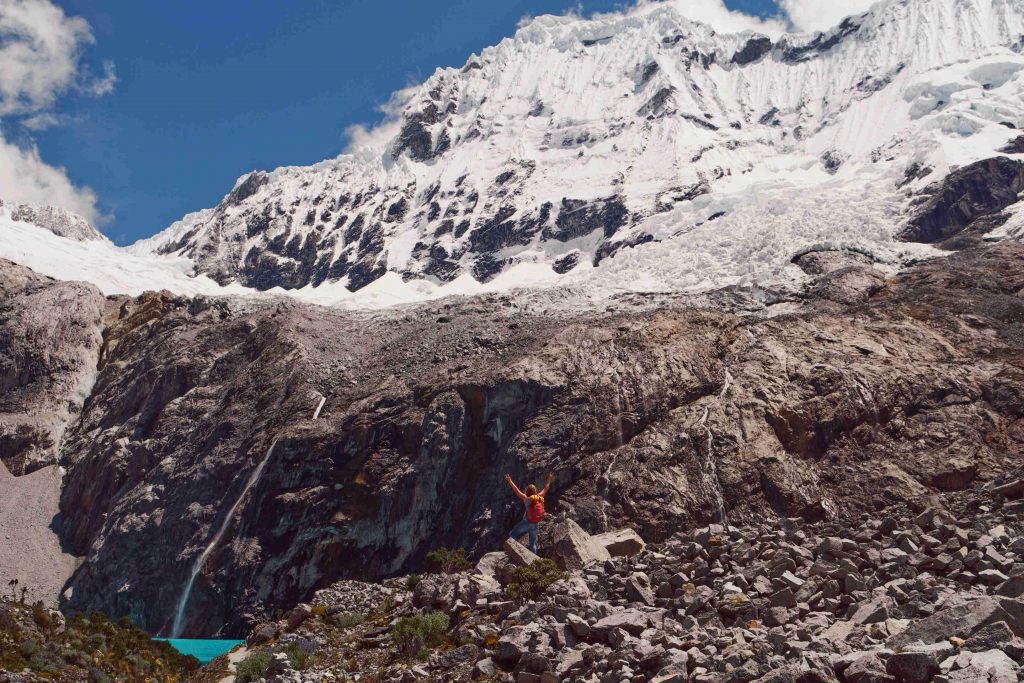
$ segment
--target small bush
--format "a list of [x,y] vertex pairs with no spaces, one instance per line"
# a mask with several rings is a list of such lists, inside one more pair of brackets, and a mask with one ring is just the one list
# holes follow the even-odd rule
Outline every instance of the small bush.
[[320,604],[312,605],[312,615],[316,617],[323,617],[326,613],[328,608],[327,605]]
[[403,656],[408,657],[425,649],[439,647],[447,642],[447,630],[449,626],[449,619],[447,615],[439,612],[433,612],[426,614],[421,613],[405,616],[399,619],[392,629],[392,637],[399,651]]
[[375,612],[370,616],[375,619],[383,617],[389,614],[395,608],[395,599],[390,595],[386,595],[377,606]]
[[355,613],[344,613],[332,616],[332,623],[336,626],[343,629],[359,625],[365,622],[366,619],[363,615]]
[[509,574],[509,579],[504,589],[505,593],[510,599],[521,602],[538,599],[549,586],[568,577],[554,561],[547,559],[539,559],[530,565],[512,569]]
[[302,671],[311,667],[316,661],[316,657],[315,653],[297,643],[293,643],[281,649],[286,655],[292,668],[298,671]]
[[422,578],[419,574],[412,574],[407,577],[405,583],[407,590],[411,591],[415,589],[417,585],[421,582]]
[[271,661],[271,654],[262,650],[251,654],[236,666],[236,683],[251,683],[258,680],[263,677]]
[[451,574],[466,571],[473,566],[466,557],[464,548],[452,549],[442,547],[427,554],[426,558],[429,566],[434,570],[446,574]]
[[33,604],[32,609],[33,619],[35,623],[43,629],[47,629],[51,628],[53,624],[53,620],[49,613],[44,607],[42,602],[40,601]]

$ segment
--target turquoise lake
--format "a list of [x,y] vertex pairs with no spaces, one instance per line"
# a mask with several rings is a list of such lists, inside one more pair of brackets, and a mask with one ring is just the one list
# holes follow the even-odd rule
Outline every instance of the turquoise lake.
[[181,653],[194,656],[204,665],[213,659],[229,651],[236,645],[245,642],[241,640],[190,639],[189,639],[156,638],[156,640],[166,641]]

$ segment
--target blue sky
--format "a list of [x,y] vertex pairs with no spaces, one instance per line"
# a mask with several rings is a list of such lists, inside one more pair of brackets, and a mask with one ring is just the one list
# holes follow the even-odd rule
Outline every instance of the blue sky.
[[[388,3],[358,1],[202,0],[54,0],[69,15],[87,20],[95,42],[83,52],[81,68],[99,75],[105,62],[114,63],[117,79],[112,91],[97,97],[82,89],[67,91],[52,111],[61,123],[39,131],[5,124],[7,138],[22,146],[35,144],[44,163],[64,167],[73,184],[93,188],[103,231],[120,245],[150,235],[188,212],[215,205],[240,175],[250,170],[308,164],[337,155],[346,145],[345,131],[351,124],[372,124],[382,117],[377,109],[393,91],[426,77],[438,66],[462,65],[470,54],[511,34],[522,16],[562,12],[578,4],[569,0],[458,0]],[[774,15],[778,8],[768,0],[727,0],[728,7],[761,16]],[[610,0],[589,0],[582,5],[585,13],[612,10],[623,3]]]

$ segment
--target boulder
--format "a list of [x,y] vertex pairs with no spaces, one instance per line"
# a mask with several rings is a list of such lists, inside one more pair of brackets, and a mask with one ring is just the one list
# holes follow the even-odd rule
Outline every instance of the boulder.
[[625,609],[600,619],[591,629],[603,637],[612,629],[619,628],[634,636],[638,636],[646,629],[652,626],[651,616],[636,609]]
[[503,548],[506,555],[511,563],[516,566],[528,566],[534,563],[540,558],[523,545],[513,539],[510,538],[505,541]]
[[1010,578],[1010,579],[997,586],[994,592],[1000,596],[1012,598],[1019,598],[1024,596],[1024,576]]
[[571,571],[583,569],[588,563],[607,560],[611,558],[610,552],[572,520],[566,519],[557,523],[551,533],[552,557],[563,569]]
[[632,576],[626,583],[626,595],[631,602],[637,603],[641,603],[648,606],[654,606],[655,602],[655,597],[650,588],[643,584],[637,576]]
[[965,641],[963,648],[975,652],[981,652],[993,649],[1001,649],[1003,644],[1011,642],[1015,636],[1009,627],[1005,622],[999,621],[990,624],[978,630]]
[[477,662],[472,669],[471,676],[473,680],[482,679],[490,679],[496,676],[501,671],[491,658],[486,658]]
[[496,576],[498,573],[498,569],[506,560],[507,554],[503,552],[496,552],[485,553],[478,561],[475,567],[476,572],[485,576]]
[[879,653],[875,652],[864,652],[844,670],[844,680],[848,683],[896,683],[896,678],[886,673],[886,666]]
[[261,623],[254,628],[249,635],[246,642],[247,646],[251,648],[257,646],[267,643],[274,639],[278,633],[277,627],[271,623]]
[[312,614],[312,607],[304,603],[300,603],[287,614],[287,626],[289,631],[293,631],[308,619]]
[[605,548],[612,557],[630,557],[639,553],[644,550],[646,544],[634,530],[628,528],[597,534],[591,538]]
[[929,683],[940,670],[939,662],[934,653],[925,651],[908,651],[893,654],[886,663],[886,672],[895,676],[903,683]]
[[889,639],[886,644],[893,649],[901,649],[914,642],[920,642],[926,644],[938,642],[955,636],[965,638],[970,636],[983,627],[999,621],[1005,621],[1012,632],[1019,636],[1024,635],[1024,604],[1017,600],[984,596],[959,602],[940,610],[931,616],[913,623],[907,630]]
[[537,623],[507,628],[496,644],[493,660],[507,667],[515,667],[523,656],[532,653],[547,654],[550,650],[550,638],[541,628]]
[[896,607],[896,603],[891,597],[883,595],[860,605],[854,613],[851,619],[854,623],[867,625],[870,624],[883,622],[891,616],[894,612]]

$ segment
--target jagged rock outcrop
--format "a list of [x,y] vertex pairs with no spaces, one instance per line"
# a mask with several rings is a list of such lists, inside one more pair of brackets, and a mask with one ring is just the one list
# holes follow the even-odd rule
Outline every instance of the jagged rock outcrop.
[[932,491],[957,489],[990,478],[1021,457],[1023,376],[1020,358],[1024,246],[1005,243],[917,265],[856,305],[806,300],[806,312],[765,319],[691,307],[668,298],[657,303],[623,300],[620,312],[547,310],[500,296],[371,313],[345,312],[288,302],[266,303],[152,295],[125,302],[107,333],[96,389],[64,447],[69,473],[62,506],[69,515],[69,541],[88,559],[74,578],[70,606],[126,614],[153,631],[166,629],[192,565],[236,501],[249,475],[276,441],[271,456],[200,572],[185,613],[188,634],[233,634],[276,608],[293,605],[339,577],[384,576],[419,568],[427,552],[444,544],[481,554],[498,548],[521,512],[501,478],[508,471],[519,481],[556,474],[548,505],[552,523],[568,517],[592,533],[629,525],[653,543],[694,524],[780,516],[821,520],[882,510],[893,504],[925,505]]
[[108,242],[107,238],[101,233],[85,218],[69,210],[53,206],[39,206],[28,204],[20,204],[0,199],[0,216],[7,215],[13,220],[32,224],[44,229],[48,230],[58,236],[81,242],[99,241]]
[[83,283],[58,281],[41,276],[26,268],[0,259],[0,460],[14,475],[21,475],[57,461],[58,450],[67,426],[75,420],[92,387],[102,338],[104,298],[95,287]]
[[995,157],[973,163],[955,171],[934,187],[927,189],[932,195],[909,222],[901,235],[904,239],[921,242],[935,242],[943,240],[971,227],[976,221],[992,215],[1017,202],[1020,193],[1024,188],[1024,163],[1007,157]]

